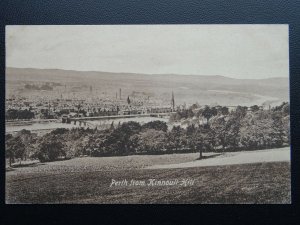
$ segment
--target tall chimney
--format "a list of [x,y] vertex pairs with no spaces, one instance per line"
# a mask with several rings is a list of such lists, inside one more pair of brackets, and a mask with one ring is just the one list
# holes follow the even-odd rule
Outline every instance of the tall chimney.
[[172,90],[172,94],[171,105],[173,112],[175,108],[175,105],[174,94]]

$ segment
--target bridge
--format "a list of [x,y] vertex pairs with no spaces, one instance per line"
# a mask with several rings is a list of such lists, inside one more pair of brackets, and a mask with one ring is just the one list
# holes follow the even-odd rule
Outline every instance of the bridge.
[[[167,113],[157,113],[139,114],[120,115],[103,116],[91,117],[80,117],[68,118],[68,119],[70,123],[72,122],[76,125],[78,122],[81,127],[81,125],[85,126],[94,127],[94,128],[98,126],[87,121],[104,120],[109,120],[126,118],[130,118],[147,117],[154,117],[161,118],[169,116],[174,112],[169,112]],[[64,122],[64,120],[61,121]]]

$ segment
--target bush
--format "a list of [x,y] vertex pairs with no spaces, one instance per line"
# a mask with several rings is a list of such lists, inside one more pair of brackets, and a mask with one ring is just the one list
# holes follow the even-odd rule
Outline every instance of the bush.
[[48,162],[57,160],[58,158],[63,156],[66,157],[66,154],[64,150],[64,146],[61,142],[53,140],[54,141],[48,142],[50,141],[44,141],[39,144],[37,151],[35,155],[41,162]]
[[147,129],[146,131],[142,132],[138,135],[135,144],[136,142],[135,148],[136,146],[136,152],[139,153],[147,152],[148,153],[153,153],[160,152],[164,151],[166,143],[167,143],[166,134],[166,133],[162,131],[158,131],[153,129]]
[[142,128],[143,130],[152,129],[160,131],[162,131],[166,132],[168,129],[168,127],[166,123],[162,121],[156,120],[158,121],[152,121],[147,123],[142,126]]

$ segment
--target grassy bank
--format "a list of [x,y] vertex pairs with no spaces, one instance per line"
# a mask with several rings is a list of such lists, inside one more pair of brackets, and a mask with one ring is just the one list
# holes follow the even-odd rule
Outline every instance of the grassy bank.
[[[106,165],[98,165],[99,161],[95,162],[96,170],[88,169],[70,169],[63,171],[64,165],[57,166],[42,165],[24,170],[7,172],[6,177],[6,199],[7,203],[290,203],[290,166],[289,162],[264,163],[224,166],[205,167],[178,169],[167,169],[147,170],[139,169],[143,163],[141,163],[135,168],[124,166],[122,170],[120,166],[121,165],[128,165],[129,160],[139,161],[143,158],[128,158],[122,162],[121,156],[116,158],[108,160]],[[132,179],[136,180],[145,181],[149,179],[166,180],[179,179],[195,179],[194,185],[185,187],[177,185],[171,186],[117,186],[109,187],[111,183],[112,179],[119,180],[125,179],[129,181]],[[115,169],[111,169],[117,161],[114,160],[119,160]],[[146,164],[148,165],[153,163],[150,158]],[[179,159],[179,161],[191,160],[187,158]],[[45,166],[49,169],[40,169]],[[54,170],[54,168],[59,168],[62,170]],[[89,162],[90,166],[94,162]],[[91,158],[81,159],[88,160]],[[145,156],[144,160],[148,160]]]

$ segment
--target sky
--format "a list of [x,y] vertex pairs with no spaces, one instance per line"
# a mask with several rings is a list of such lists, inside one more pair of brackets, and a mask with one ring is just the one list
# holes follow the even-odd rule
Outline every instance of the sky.
[[123,72],[151,74],[213,75],[218,75],[236,78],[250,78],[289,77],[288,25],[95,25],[91,26],[83,25],[70,26],[60,25],[11,25],[6,27],[6,66],[20,68],[58,69],[86,71]]

